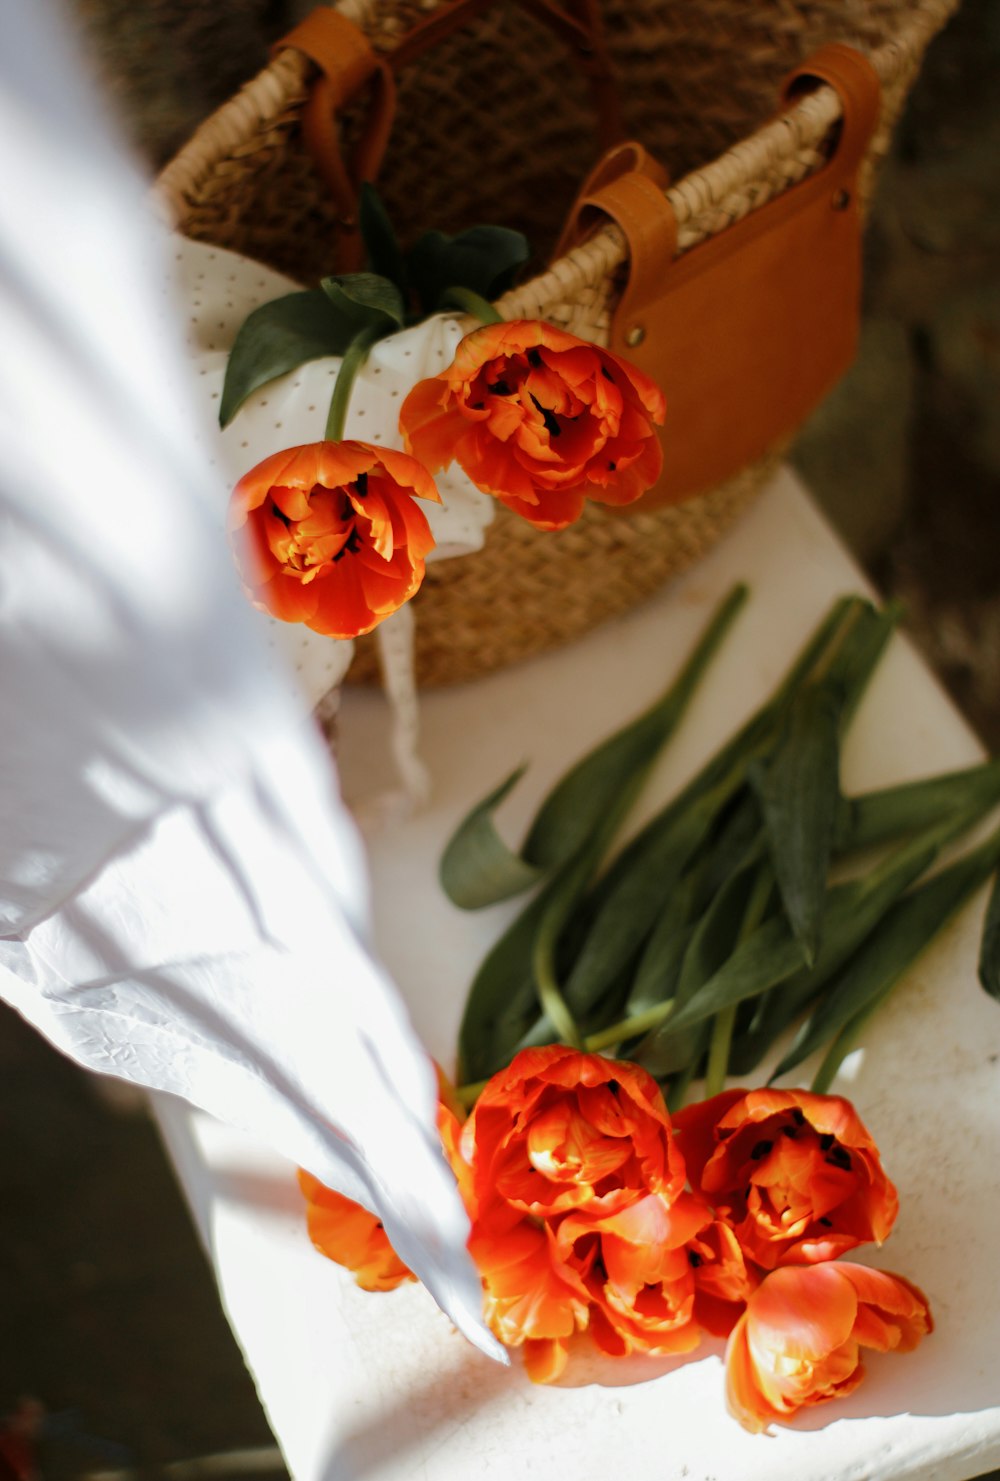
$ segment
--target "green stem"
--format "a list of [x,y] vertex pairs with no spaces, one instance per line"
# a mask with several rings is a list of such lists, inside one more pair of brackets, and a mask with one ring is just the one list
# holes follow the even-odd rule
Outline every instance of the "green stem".
[[338,442],[343,439],[347,411],[355,380],[366,360],[371,346],[387,332],[384,327],[369,326],[359,332],[347,347],[337,376],[328,414],[324,436],[325,440]]
[[451,307],[460,309],[478,319],[484,325],[505,322],[493,305],[480,295],[469,289],[457,285],[447,289],[439,300],[438,308],[443,309]]
[[640,1013],[624,1019],[586,1038],[585,1043],[588,1052],[601,1053],[612,1046],[643,1034],[654,1028],[668,1017],[674,1006],[673,999],[667,999]]
[[732,1004],[716,1015],[713,1022],[705,1082],[705,1099],[710,1098],[724,1089],[738,1004]]

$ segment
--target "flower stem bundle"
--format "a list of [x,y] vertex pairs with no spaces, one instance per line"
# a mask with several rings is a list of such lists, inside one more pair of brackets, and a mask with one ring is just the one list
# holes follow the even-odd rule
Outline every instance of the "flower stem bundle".
[[[506,847],[494,828],[492,813],[522,773],[517,772],[467,815],[444,852],[441,883],[457,905],[475,909],[535,885],[538,892],[485,959],[470,988],[460,1039],[461,1077],[478,1083],[504,1066],[519,1049],[558,1041],[617,1052],[650,1070],[678,1105],[689,1082],[708,1072],[710,1093],[722,1088],[729,1067],[741,1075],[751,1072],[795,1020],[805,1020],[775,1074],[785,1074],[823,1047],[830,1049],[820,1074],[824,1089],[870,1016],[923,948],[1000,863],[1000,833],[929,881],[924,879],[944,849],[1000,802],[1000,762],[851,798],[842,795],[839,777],[841,744],[900,615],[857,598],[839,600],[814,633],[774,694],[655,817],[610,859],[609,851],[657,756],[669,739],[746,594],[737,587],[722,604],[689,662],[663,698],[572,768],[542,804],[518,854]],[[856,858],[879,847],[886,851],[858,872]]]

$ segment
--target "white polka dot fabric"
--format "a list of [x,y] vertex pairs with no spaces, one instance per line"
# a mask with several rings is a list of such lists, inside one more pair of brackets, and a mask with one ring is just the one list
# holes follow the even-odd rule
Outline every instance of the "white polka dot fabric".
[[[205,450],[209,463],[223,474],[227,488],[267,456],[282,449],[321,440],[341,360],[334,357],[313,361],[261,388],[249,397],[226,429],[215,431],[228,353],[240,326],[253,308],[300,288],[294,281],[237,254],[173,236],[171,298],[183,308],[196,393],[211,412]],[[345,426],[345,436],[401,449],[398,409],[413,384],[448,367],[463,333],[454,318],[438,316],[376,344],[356,382]],[[435,478],[443,505],[422,504],[437,543],[429,561],[481,549],[494,501],[477,490],[455,465]],[[293,671],[298,688],[312,707],[342,678],[353,652],[353,644],[320,636],[301,625],[284,623],[260,614],[268,629],[268,642]],[[411,650],[396,640],[388,645],[393,665],[412,665]],[[412,679],[401,670],[395,687],[403,693]]]

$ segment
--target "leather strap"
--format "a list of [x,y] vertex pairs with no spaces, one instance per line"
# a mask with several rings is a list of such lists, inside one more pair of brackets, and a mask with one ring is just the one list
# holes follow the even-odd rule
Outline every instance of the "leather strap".
[[[395,107],[395,74],[453,32],[493,6],[497,0],[451,0],[414,27],[389,55],[376,54],[362,31],[329,5],[316,9],[272,48],[272,54],[289,47],[302,51],[320,69],[302,113],[303,137],[336,203],[339,216],[337,268],[344,273],[360,268],[364,248],[357,227],[357,199],[361,182],[377,178],[391,132]],[[567,0],[580,14],[580,18],[553,0],[517,0],[520,5],[546,24],[569,46],[571,59],[589,80],[604,146],[621,139],[623,132],[617,89],[601,26],[599,0]],[[345,104],[366,86],[371,92],[368,112],[350,168],[343,158],[336,116]]]
[[[303,137],[337,205],[339,222],[336,261],[338,272],[351,272],[360,269],[364,252],[357,221],[358,194],[362,181],[376,178],[389,140],[395,108],[395,83],[391,66],[375,52],[361,30],[332,8],[324,7],[312,12],[272,49],[272,54],[291,47],[302,51],[320,70],[302,112]],[[341,151],[337,115],[347,101],[367,85],[371,90],[370,106],[351,168],[346,165]]]
[[[634,141],[609,152],[599,163],[581,189],[555,251],[556,259],[574,246],[604,218],[609,217],[619,225],[628,243],[629,260],[628,279],[617,305],[611,335],[611,347],[626,355],[645,340],[644,306],[656,300],[676,251],[677,228],[674,213],[664,194],[667,181],[665,171]],[[838,180],[848,179],[853,192],[855,175],[878,119],[881,97],[878,77],[866,56],[844,43],[830,43],[819,48],[786,78],[780,90],[784,111],[813,84],[826,81],[836,89],[841,100],[843,120],[835,152]],[[826,169],[765,207],[761,223],[774,224],[797,206],[800,192],[822,190]],[[837,210],[853,204],[849,195],[837,202]],[[713,240],[718,250],[726,234]]]
[[829,43],[820,47],[786,77],[780,91],[785,110],[814,82],[824,82],[834,87],[841,101],[843,121],[835,153],[840,169],[853,175],[861,163],[878,120],[881,104],[881,85],[872,64],[864,54],[844,43]]
[[656,296],[665,269],[675,255],[677,231],[675,215],[664,194],[668,181],[667,171],[639,144],[631,140],[606,154],[587,178],[571,211],[554,255],[557,259],[577,244],[607,216],[618,224],[627,240],[629,256],[628,278],[616,310],[616,321],[630,326],[625,335],[643,331],[639,318],[642,306]]

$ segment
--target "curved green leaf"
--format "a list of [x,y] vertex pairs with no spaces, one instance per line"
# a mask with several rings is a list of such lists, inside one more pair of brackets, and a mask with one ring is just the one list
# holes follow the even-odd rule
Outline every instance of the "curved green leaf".
[[468,994],[459,1039],[459,1081],[484,1079],[508,1062],[515,1047],[538,1017],[538,1002],[533,970],[533,950],[539,927],[560,885],[560,875],[556,874],[517,917],[481,963]]
[[[712,655],[747,594],[742,586],[731,591],[717,609],[696,648],[665,695],[645,713],[590,754],[558,784],[540,810],[530,834],[545,841],[538,851],[553,872],[539,895],[517,919],[480,967],[467,999],[460,1037],[460,1049],[464,1073],[477,1080],[502,1065],[538,1016],[539,986],[565,1028],[570,1025],[558,987],[561,948],[570,913],[598,866],[661,749],[676,728]],[[531,862],[542,867],[537,854]]]
[[992,889],[984,923],[978,966],[978,976],[983,989],[992,997],[1000,1002],[1000,878],[999,876]]
[[[442,884],[453,902],[465,908],[480,908],[527,888],[546,873],[565,864],[600,834],[604,851],[653,761],[676,727],[714,653],[747,595],[745,587],[736,587],[719,606],[694,651],[668,690],[646,711],[597,746],[559,780],[540,805],[519,857],[498,838],[489,816],[523,772],[523,768],[472,809],[446,847],[442,868]],[[595,857],[591,869],[601,861]]]
[[320,286],[342,323],[351,326],[351,338],[356,337],[361,331],[373,328],[386,335],[401,327],[404,319],[404,305],[402,295],[395,283],[375,273],[358,273],[344,276],[330,276],[321,280]]
[[835,1038],[856,1016],[885,999],[905,972],[952,916],[985,881],[1000,861],[1000,833],[996,833],[985,843],[896,902],[830,986],[771,1077],[772,1081],[792,1070],[829,1041]]
[[784,732],[768,761],[752,765],[748,775],[757,793],[782,902],[794,934],[801,943],[808,965],[815,960],[820,941],[821,919],[839,804],[839,730],[845,695],[838,685],[823,683],[806,687],[793,704]]
[[522,765],[469,812],[447,844],[439,868],[440,883],[449,899],[462,909],[478,909],[518,894],[529,888],[541,878],[543,870],[528,863],[506,845],[497,832],[493,820],[494,812],[524,774],[526,767]]
[[547,868],[567,857],[583,844],[608,810],[616,807],[620,793],[640,771],[644,775],[667,739],[672,734],[748,593],[745,584],[734,587],[716,610],[684,667],[665,693],[652,706],[589,753],[567,773],[542,802],[522,850],[526,860]]
[[219,413],[220,426],[226,427],[248,396],[265,384],[311,360],[342,355],[353,336],[350,326],[343,321],[325,293],[317,289],[295,293],[262,305],[249,315],[238,332],[228,359]]
[[480,225],[452,237],[438,231],[429,231],[419,238],[407,258],[407,274],[416,289],[425,312],[432,313],[447,290],[452,287],[466,288],[488,299],[496,296],[509,287],[519,267],[529,258],[527,239],[519,232],[505,227]]

